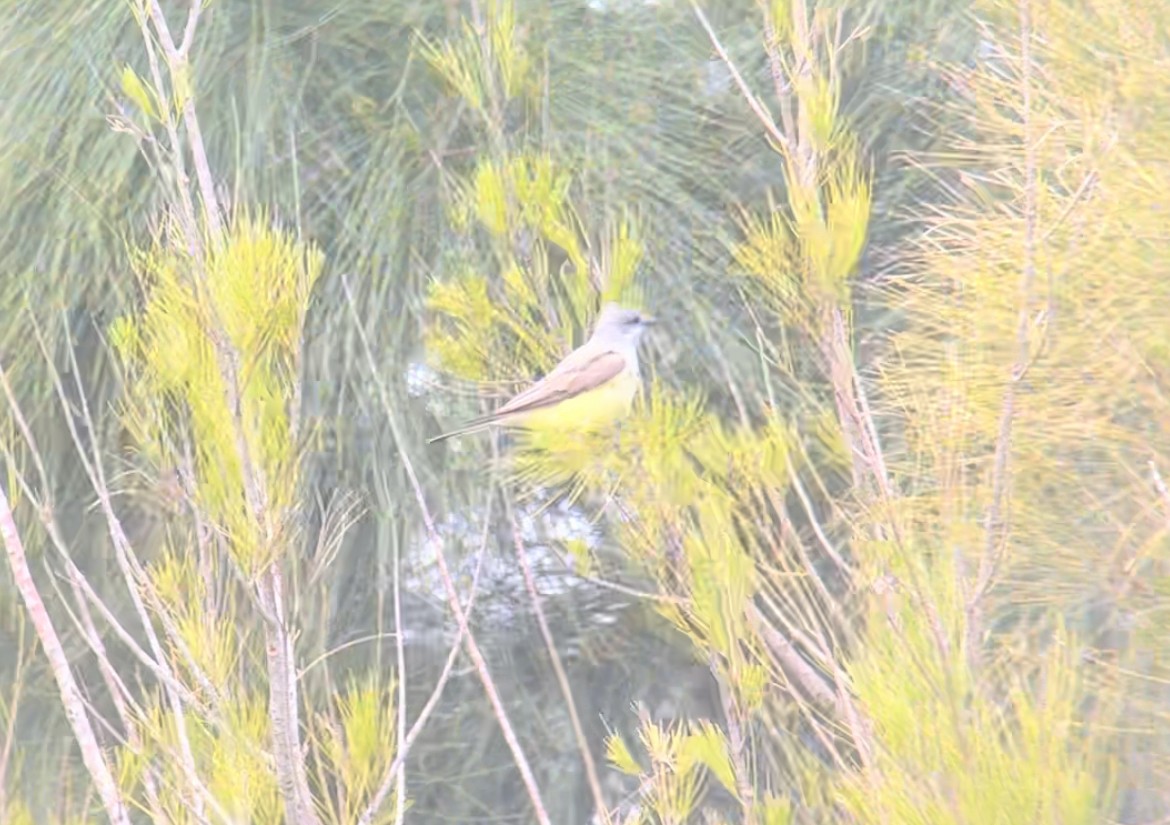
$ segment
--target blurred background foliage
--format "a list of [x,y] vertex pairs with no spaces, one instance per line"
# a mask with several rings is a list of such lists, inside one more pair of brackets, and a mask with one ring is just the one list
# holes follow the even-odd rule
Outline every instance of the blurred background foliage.
[[[412,474],[460,591],[477,582],[470,623],[552,822],[1156,823],[1169,817],[1170,589],[1170,273],[1168,267],[1170,7],[1159,1],[728,0],[697,10],[683,0],[352,0],[348,3],[211,1],[202,12],[187,69],[159,90],[136,16],[139,3],[13,2],[0,15],[0,192],[0,366],[8,389],[0,417],[6,485],[35,575],[136,821],[291,822],[272,761],[265,622],[248,589],[272,562],[284,570],[307,778],[320,822],[357,823],[458,640]],[[583,340],[603,299],[644,307],[661,320],[644,345],[644,402],[619,432],[580,437],[426,439],[488,409]],[[99,822],[102,814],[23,604],[7,578],[0,592],[0,821]],[[520,770],[470,661],[462,658],[406,762],[406,822],[536,821]],[[123,562],[75,443],[77,428],[104,464],[115,509],[145,574],[139,581],[186,696],[143,666],[103,616],[80,618],[73,564],[145,648]],[[205,258],[184,248],[176,206],[188,185],[168,160],[164,120],[193,98],[227,228]],[[232,431],[212,321],[244,360],[243,436]],[[242,460],[257,454],[273,512],[257,519]],[[87,628],[93,624],[132,704],[111,686]],[[161,3],[177,32],[187,7]],[[373,821],[395,822],[395,800],[388,798]],[[185,729],[169,712],[178,701],[191,710]],[[39,502],[16,479],[39,478]],[[187,811],[200,783],[206,810]]]

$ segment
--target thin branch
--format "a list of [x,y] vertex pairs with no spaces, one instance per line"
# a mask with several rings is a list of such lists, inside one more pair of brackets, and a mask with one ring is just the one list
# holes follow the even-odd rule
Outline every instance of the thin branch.
[[1031,47],[1031,12],[1029,0],[1020,0],[1018,7],[1020,19],[1022,119],[1024,154],[1024,247],[1020,289],[1021,297],[1017,326],[1015,359],[1003,396],[992,470],[992,498],[984,522],[985,540],[976,581],[967,603],[967,631],[968,653],[974,662],[978,660],[977,652],[982,643],[982,599],[990,588],[1002,554],[1001,548],[1006,538],[1007,527],[1003,514],[1005,497],[1009,479],[1009,468],[1017,386],[1021,380],[1029,358],[1029,323],[1035,268],[1037,211],[1037,184],[1036,151],[1032,130]]
[[[457,635],[450,648],[446,661],[435,686],[411,728],[399,741],[394,759],[385,771],[382,782],[358,821],[358,825],[370,825],[398,777],[403,775],[402,770],[411,749],[439,702],[464,643],[466,624],[457,630]],[[491,517],[491,508],[494,495],[489,492],[488,507],[469,594],[464,610],[466,615],[470,617],[475,601],[486,551],[486,546]],[[397,793],[404,794],[404,789],[400,786]]]
[[840,712],[835,691],[828,681],[803,658],[792,643],[787,639],[766,620],[755,605],[749,603],[747,607],[747,616],[751,624],[759,633],[784,670],[815,702],[823,707],[838,709],[840,718],[844,718],[845,714]]
[[188,15],[184,30],[182,41],[177,50],[178,56],[182,59],[186,60],[189,56],[190,49],[193,43],[197,24],[203,5],[204,0],[190,0]]
[[17,643],[17,656],[12,679],[12,694],[3,709],[7,718],[3,744],[0,748],[0,811],[8,811],[7,784],[9,766],[17,727],[16,723],[26,679],[27,656],[31,646],[25,647],[25,624],[23,615],[18,613],[16,617],[18,626]]
[[[407,677],[401,601],[400,562],[400,550],[399,543],[395,541],[393,549],[393,601],[396,633],[395,637],[398,697],[396,733],[396,755],[402,751],[406,721],[406,681]],[[395,775],[395,825],[404,825],[406,788],[405,760],[403,758],[397,770],[388,775]]]
[[[160,618],[166,618],[166,610],[151,588],[120,521],[114,511],[98,444],[96,427],[91,414],[67,320],[64,325],[68,355],[84,424],[89,436],[91,458],[85,458],[86,448],[75,425],[63,384],[37,326],[37,337],[46,360],[65,415],[73,442],[98,497],[115,550],[115,555],[137,613],[146,633],[155,661],[173,677],[172,672],[140,593],[140,587],[153,597],[152,606]],[[183,700],[180,694],[169,685],[173,679],[163,683],[174,722],[181,755],[179,762],[191,791],[190,801],[192,813],[196,820],[204,825],[208,822],[204,810],[204,785],[199,778],[188,734]],[[176,629],[174,639],[181,639]]]
[[573,698],[571,686],[557,650],[556,645],[544,613],[515,515],[510,505],[506,503],[516,550],[527,589],[531,599],[534,613],[548,652],[568,713],[585,769],[587,781],[593,796],[596,814],[604,822],[608,822],[609,818],[596,768],[582,724]]
[[266,631],[266,662],[269,684],[269,713],[277,777],[289,821],[295,825],[316,825],[320,822],[310,789],[300,738],[294,646],[286,615],[283,577],[277,563],[272,565],[257,585],[257,595]]
[[131,825],[128,809],[94,734],[80,690],[70,668],[65,652],[29,569],[25,552],[6,493],[0,485],[0,537],[3,541],[17,588],[26,606],[57,683],[67,718],[80,748],[83,761],[93,781],[107,815],[114,825]]
[[353,319],[367,357],[397,450],[401,456],[413,493],[422,515],[429,546],[436,560],[449,605],[465,638],[465,645],[520,774],[539,822],[543,825],[550,825],[551,821],[545,808],[533,772],[510,722],[496,686],[474,636],[467,627],[467,618],[461,604],[443,553],[442,543],[424,493],[400,430],[388,392],[377,368],[372,351],[347,281],[343,277],[342,282]]
[[1159,496],[1165,508],[1165,513],[1164,515],[1168,529],[1170,529],[1170,488],[1160,472],[1155,460],[1152,457],[1148,462],[1152,483]]
[[830,558],[847,580],[853,580],[853,571],[845,560],[837,550],[824,532],[812,503],[795,469],[790,468],[789,474],[791,483],[799,498],[808,516],[809,522],[818,540],[826,554]]
[[708,668],[716,684],[720,698],[728,733],[729,756],[733,767],[737,796],[742,808],[744,825],[755,825],[757,821],[754,788],[745,757],[747,743],[741,722],[742,715],[713,652],[709,659]]
[[[158,662],[145,650],[122,624],[93,588],[89,582],[72,560],[67,546],[51,511],[45,510],[46,505],[37,503],[43,514],[42,520],[52,543],[64,561],[67,575],[77,583],[88,602],[97,609],[105,621],[132,654],[164,685],[178,693],[188,705],[200,706],[197,697],[176,678],[171,668]],[[37,501],[30,496],[30,501]]]
[[751,90],[722,45],[698,3],[692,0],[692,8],[697,18],[707,34],[712,45],[728,69],[741,93],[767,132],[784,150],[788,149],[790,143],[789,139],[776,125],[771,116]]
[[[162,101],[159,115],[162,120],[170,145],[170,154],[175,174],[175,181],[181,212],[181,223],[187,244],[189,254],[196,258],[200,253],[198,223],[194,205],[189,187],[190,181],[187,171],[177,124],[168,101]],[[163,76],[146,16],[136,10],[135,15],[141,32],[153,83],[160,100],[164,94]]]
[[[24,494],[37,509],[50,540],[61,556],[69,576],[79,584],[90,603],[97,608],[109,625],[137,658],[164,684],[185,694],[187,701],[191,702],[193,698],[190,693],[175,677],[166,664],[145,651],[108,608],[72,560],[68,547],[57,523],[52,503],[48,499],[49,482],[35,438],[13,392],[4,369],[0,365],[0,387],[4,392],[15,422],[30,452],[41,479],[41,486],[46,492],[38,496],[21,473],[16,472],[15,477]],[[66,415],[75,445],[80,443],[71,416]],[[83,450],[80,455],[83,466],[90,478],[94,478]],[[147,614],[143,611],[138,614],[140,621],[149,621]],[[60,393],[59,377],[54,369],[53,374]],[[11,459],[11,454],[5,446],[5,455]],[[69,409],[68,403],[64,403],[65,409]]]
[[[207,154],[195,109],[195,98],[189,63],[187,59],[199,12],[193,9],[189,14],[182,50],[176,46],[158,0],[148,0],[150,17],[158,34],[172,76],[172,87],[176,78],[182,78],[183,90],[183,116],[204,207],[213,242],[218,243],[223,230],[222,217]],[[195,5],[201,0],[192,0]]]
[[131,719],[127,701],[130,696],[128,689],[112,665],[108,653],[94,622],[79,580],[80,576],[74,574],[75,568],[70,568],[68,579],[73,598],[77,606],[77,620],[81,631],[97,660],[99,670],[113,702],[127,741],[137,748],[140,744],[136,728]]
[[767,57],[775,95],[779,106],[783,133],[787,135],[795,135],[795,125],[792,120],[791,105],[792,84],[785,76],[786,72],[783,59],[780,53],[774,25],[771,16],[770,9],[765,8],[763,12],[765,40],[765,50]]

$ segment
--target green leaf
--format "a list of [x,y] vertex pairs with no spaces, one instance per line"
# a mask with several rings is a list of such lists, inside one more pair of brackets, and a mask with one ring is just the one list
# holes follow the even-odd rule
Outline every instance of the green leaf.
[[641,776],[642,770],[623,738],[615,732],[607,736],[605,741],[606,747],[606,758],[617,769],[630,776]]
[[152,99],[152,93],[130,65],[125,64],[120,77],[122,92],[149,118],[156,121],[160,120],[157,108]]

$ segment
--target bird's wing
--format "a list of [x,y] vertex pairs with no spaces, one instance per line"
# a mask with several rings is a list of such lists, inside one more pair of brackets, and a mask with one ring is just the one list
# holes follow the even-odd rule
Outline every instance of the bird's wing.
[[582,347],[572,352],[545,377],[526,390],[515,396],[491,414],[466,422],[461,428],[429,439],[428,443],[444,440],[453,436],[481,430],[509,416],[546,407],[600,386],[617,376],[625,366],[625,356],[611,350],[598,351],[587,347]]
[[492,418],[530,411],[554,404],[601,386],[619,374],[625,368],[625,356],[611,350],[591,353],[579,350],[573,353],[544,378],[531,387],[515,396],[492,414]]

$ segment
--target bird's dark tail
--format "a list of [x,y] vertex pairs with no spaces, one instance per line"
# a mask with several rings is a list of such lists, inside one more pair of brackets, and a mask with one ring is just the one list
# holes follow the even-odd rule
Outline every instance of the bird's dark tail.
[[434,436],[428,439],[426,443],[430,444],[446,440],[453,437],[482,431],[489,428],[498,421],[497,417],[493,415],[469,421],[457,429]]

